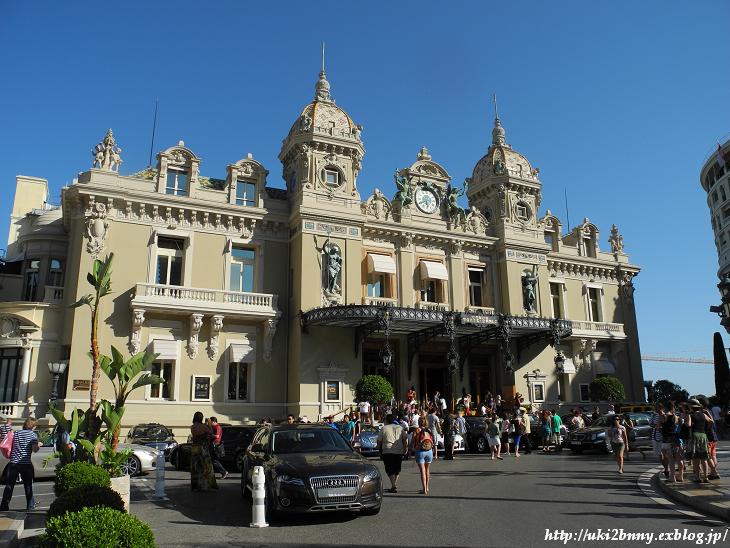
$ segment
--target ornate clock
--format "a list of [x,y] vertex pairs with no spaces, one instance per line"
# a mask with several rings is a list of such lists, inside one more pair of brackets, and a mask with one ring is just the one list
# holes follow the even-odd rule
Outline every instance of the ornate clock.
[[439,200],[436,194],[432,189],[419,186],[415,192],[415,203],[419,210],[427,214],[431,214],[437,211],[439,203]]

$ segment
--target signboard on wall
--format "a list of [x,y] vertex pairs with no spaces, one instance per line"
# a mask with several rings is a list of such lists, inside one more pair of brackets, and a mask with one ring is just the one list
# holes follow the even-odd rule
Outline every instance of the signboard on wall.
[[193,391],[191,399],[194,401],[211,401],[211,376],[203,375],[193,375],[192,389]]
[[340,401],[340,381],[326,381],[326,401]]
[[75,391],[86,391],[90,390],[91,381],[87,379],[73,379],[72,389]]

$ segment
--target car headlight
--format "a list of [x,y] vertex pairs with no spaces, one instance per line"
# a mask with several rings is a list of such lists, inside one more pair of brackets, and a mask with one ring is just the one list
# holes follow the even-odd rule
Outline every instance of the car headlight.
[[599,432],[593,436],[595,440],[597,440],[605,438],[605,432]]
[[300,478],[298,478],[287,475],[286,474],[277,476],[276,481],[282,484],[304,486],[304,481]]
[[380,478],[380,476],[379,472],[377,468],[373,468],[368,472],[366,473],[363,479],[364,482],[368,482],[373,481]]

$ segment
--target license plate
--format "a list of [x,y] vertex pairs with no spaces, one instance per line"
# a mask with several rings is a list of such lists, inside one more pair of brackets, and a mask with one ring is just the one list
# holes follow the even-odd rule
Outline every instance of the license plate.
[[581,442],[579,441],[571,441],[570,444],[573,445],[581,445]]
[[333,497],[352,496],[356,495],[357,489],[356,487],[346,487],[342,488],[336,488],[322,489],[318,490],[318,495],[320,498],[325,497]]

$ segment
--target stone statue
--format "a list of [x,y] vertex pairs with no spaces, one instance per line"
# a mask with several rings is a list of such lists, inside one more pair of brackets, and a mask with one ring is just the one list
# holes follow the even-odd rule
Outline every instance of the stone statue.
[[494,163],[494,174],[497,175],[501,175],[505,173],[505,168],[504,164],[501,159],[497,159]]
[[527,272],[522,276],[523,296],[523,308],[528,312],[536,312],[535,304],[536,302],[536,290],[537,278],[534,272]]
[[610,236],[609,236],[608,240],[611,247],[611,251],[614,253],[622,253],[624,249],[623,236],[620,235],[618,229],[615,224],[612,224]]
[[326,259],[325,264],[326,279],[325,292],[331,294],[339,294],[341,289],[338,283],[343,261],[339,247],[327,240],[323,246],[323,250]]
[[460,189],[453,187],[449,184],[446,191],[447,205],[447,215],[452,225],[458,224],[459,218],[462,214],[462,210],[458,205],[458,197],[464,194],[464,189]]
[[118,172],[122,161],[120,154],[122,150],[116,143],[111,127],[102,141],[96,145],[92,151],[92,155],[95,159],[91,167]]
[[400,202],[401,206],[404,209],[409,207],[412,202],[412,188],[406,177],[399,175],[397,170],[394,175],[395,183],[398,190],[393,200]]

